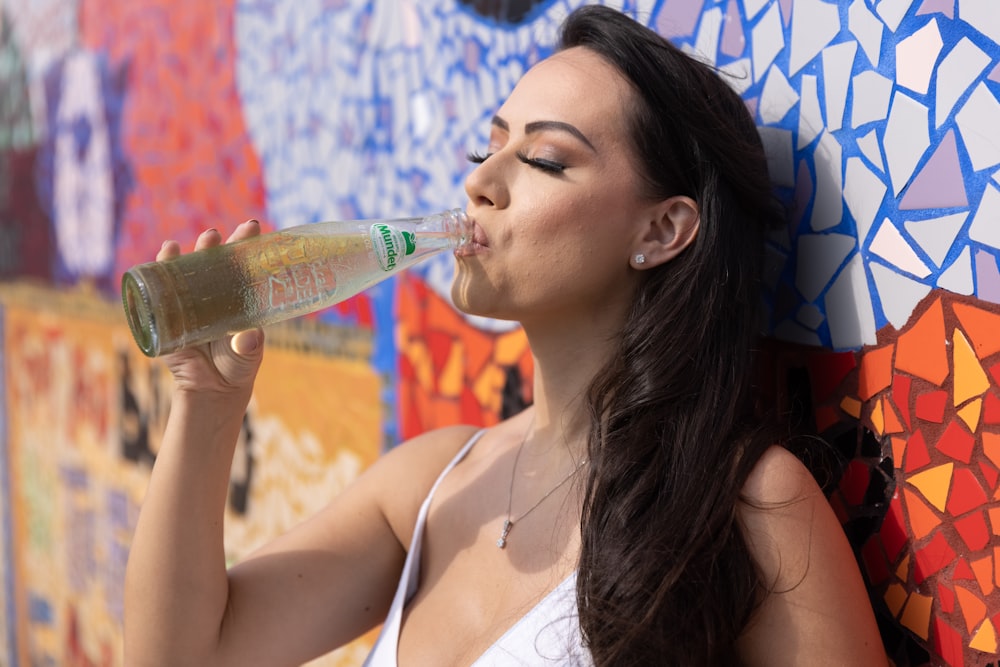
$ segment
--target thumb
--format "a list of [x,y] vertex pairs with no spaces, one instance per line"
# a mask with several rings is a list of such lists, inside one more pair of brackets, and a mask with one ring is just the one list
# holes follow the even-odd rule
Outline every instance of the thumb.
[[241,356],[251,356],[259,350],[262,342],[262,332],[260,328],[236,333],[231,340],[230,344],[233,352]]

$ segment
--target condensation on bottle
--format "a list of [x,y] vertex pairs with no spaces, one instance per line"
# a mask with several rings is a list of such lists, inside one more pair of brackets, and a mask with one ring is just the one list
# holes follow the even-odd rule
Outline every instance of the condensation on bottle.
[[394,219],[323,222],[303,225],[201,250],[166,260],[132,266],[122,277],[122,299],[128,324],[142,353],[154,357],[247,330],[315,312],[345,300],[403,270],[444,251],[457,248],[471,238],[471,223],[463,210],[455,209],[427,216]]

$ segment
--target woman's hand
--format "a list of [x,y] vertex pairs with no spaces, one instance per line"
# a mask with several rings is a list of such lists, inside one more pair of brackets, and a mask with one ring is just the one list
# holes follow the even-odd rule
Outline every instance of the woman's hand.
[[[175,378],[175,390],[193,393],[235,394],[247,401],[263,356],[263,330],[254,329],[198,346],[182,349],[163,356],[164,361]],[[240,224],[226,242],[232,242],[260,235],[260,225],[255,219]],[[193,250],[198,250],[219,245],[222,240],[220,233],[213,228],[200,234]],[[165,241],[156,257],[157,262],[178,256],[181,251],[177,241]]]

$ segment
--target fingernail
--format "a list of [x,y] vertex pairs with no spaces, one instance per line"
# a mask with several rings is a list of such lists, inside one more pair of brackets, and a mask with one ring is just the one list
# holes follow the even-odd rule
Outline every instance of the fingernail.
[[258,220],[254,219],[251,219],[246,222],[252,224],[260,225],[260,223]]
[[205,230],[205,233],[218,233],[218,231],[217,229],[213,227]]
[[234,351],[241,355],[248,355],[256,351],[260,343],[260,334],[256,331],[242,332],[233,337],[231,344]]

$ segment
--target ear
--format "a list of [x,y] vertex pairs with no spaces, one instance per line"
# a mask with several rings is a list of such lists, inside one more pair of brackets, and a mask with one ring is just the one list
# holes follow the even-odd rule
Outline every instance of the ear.
[[653,268],[671,260],[693,242],[696,237],[700,223],[700,212],[698,204],[690,197],[678,195],[659,202],[649,210],[649,214],[644,221],[631,255],[630,262],[635,269]]

